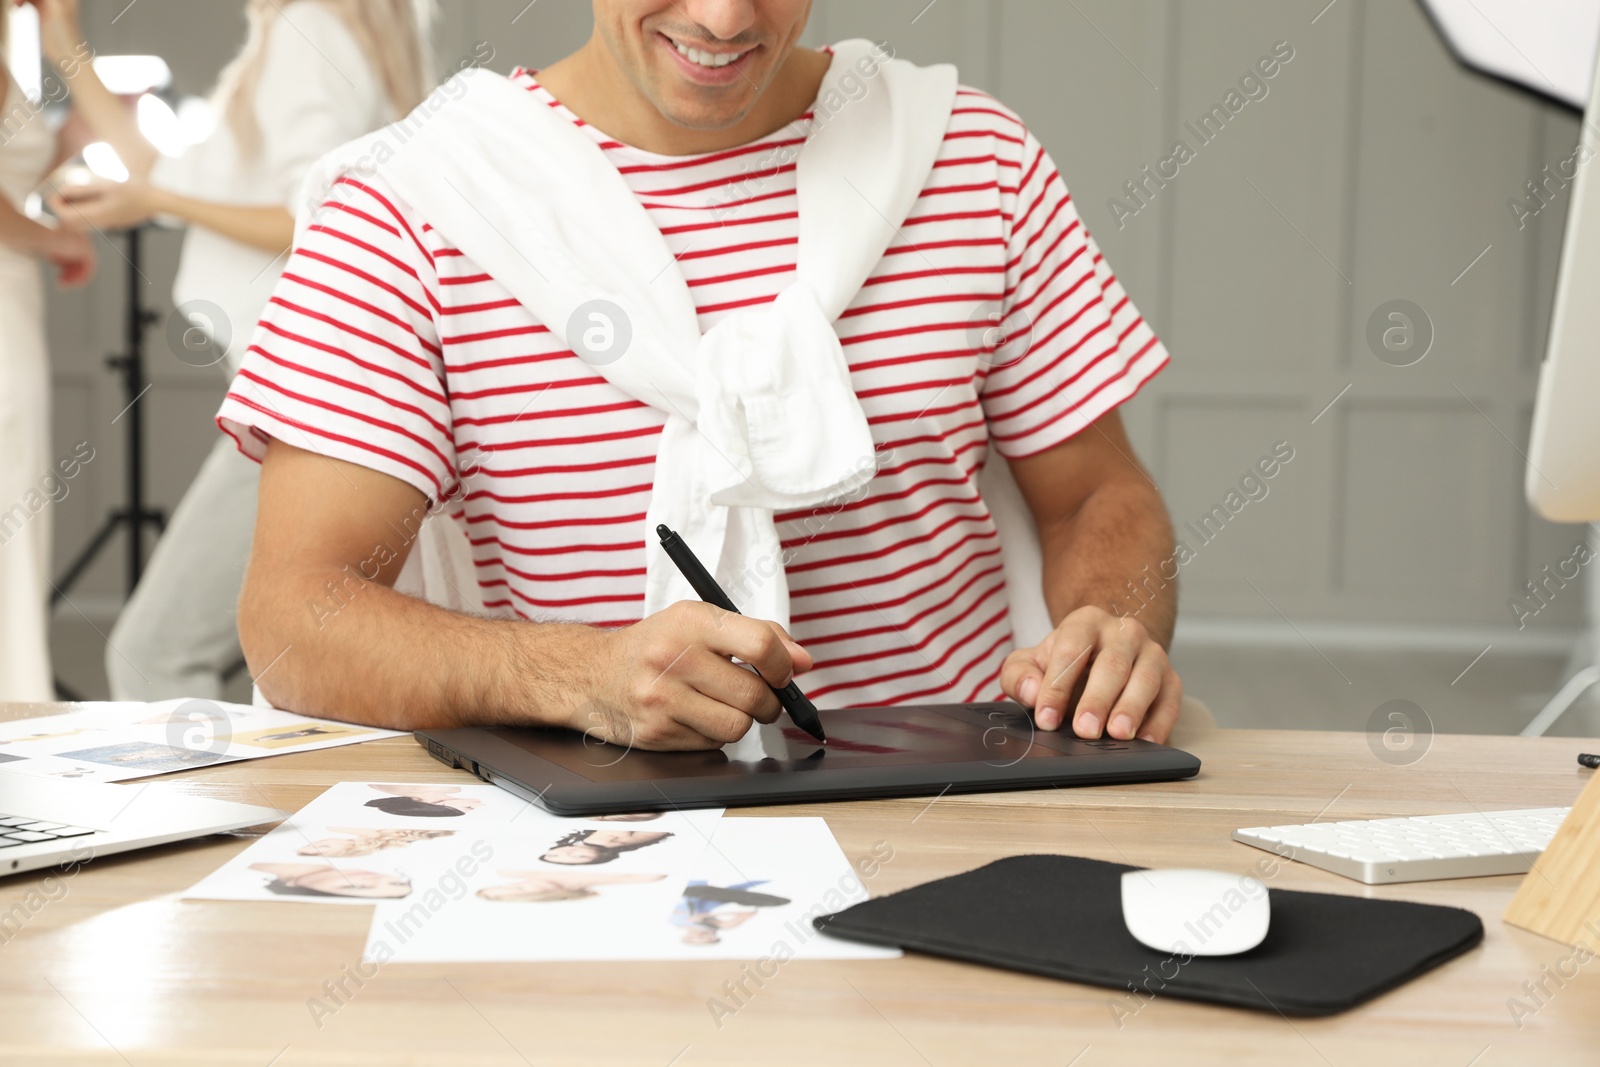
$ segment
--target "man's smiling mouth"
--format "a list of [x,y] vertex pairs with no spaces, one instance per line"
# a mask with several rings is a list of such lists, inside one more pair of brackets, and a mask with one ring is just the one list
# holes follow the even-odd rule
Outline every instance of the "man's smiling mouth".
[[664,34],[662,35],[682,57],[697,65],[710,69],[722,68],[737,62],[754,49],[750,48],[734,52],[714,52],[688,46]]

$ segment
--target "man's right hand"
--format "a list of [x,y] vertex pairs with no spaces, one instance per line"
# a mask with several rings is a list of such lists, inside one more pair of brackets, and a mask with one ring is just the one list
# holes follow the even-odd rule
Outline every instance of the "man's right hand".
[[[812,666],[812,657],[777,624],[740,615],[702,602],[680,601],[631,626],[616,631],[596,631],[596,654],[587,665],[587,699],[572,710],[568,725],[602,741],[649,750],[713,749],[742,738],[753,721],[771,724],[782,709],[770,686],[781,687]],[[732,662],[733,657],[753,666],[758,674]]]
[[812,658],[777,625],[696,602],[678,602],[631,626],[607,630],[578,623],[485,617],[454,612],[393,589],[431,505],[419,489],[391,474],[272,440],[262,466],[256,531],[239,612],[240,640],[261,693],[276,706],[306,714],[405,731],[470,726],[569,727],[605,741],[641,749],[711,749],[743,737],[753,720],[770,724],[781,712],[768,683],[780,686],[812,666]]

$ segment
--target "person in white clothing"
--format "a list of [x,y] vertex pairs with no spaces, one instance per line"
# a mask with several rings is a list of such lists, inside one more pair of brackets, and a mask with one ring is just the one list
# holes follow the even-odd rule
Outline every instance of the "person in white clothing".
[[[128,109],[83,65],[69,77],[75,105],[98,135],[115,148],[131,174],[126,182],[98,181],[65,191],[53,204],[71,226],[109,230],[137,226],[159,215],[189,224],[174,290],[175,311],[191,324],[177,357],[191,363],[221,361],[231,379],[278,277],[293,234],[293,213],[305,173],[320,155],[409,111],[433,87],[425,40],[429,11],[427,0],[248,0],[249,39],[221,78],[214,98],[220,120],[212,137],[179,157],[164,157],[141,134]],[[224,440],[212,450],[172,518],[145,574],[111,634],[105,661],[113,699],[218,698],[226,669],[240,657],[234,617],[254,524],[257,468]],[[83,46],[75,0],[28,0],[40,10],[44,53],[61,66]]]
[[43,291],[37,263],[41,259],[53,265],[64,288],[88,283],[94,271],[93,245],[82,233],[40,222],[24,213],[24,204],[60,158],[58,139],[48,126],[42,107],[27,99],[5,62],[10,4],[0,9],[0,702],[53,700],[48,638],[50,507],[61,483],[50,454],[49,381],[45,344]]

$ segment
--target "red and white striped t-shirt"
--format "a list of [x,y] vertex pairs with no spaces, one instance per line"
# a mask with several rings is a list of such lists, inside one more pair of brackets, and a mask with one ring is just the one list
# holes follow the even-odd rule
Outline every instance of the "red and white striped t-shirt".
[[[817,660],[803,687],[821,707],[996,699],[1001,664],[1011,645],[998,535],[975,482],[992,444],[1004,457],[1024,457],[1059,445],[1129,397],[1166,363],[1167,354],[1129,301],[1084,227],[1053,163],[1015,115],[986,94],[962,87],[937,162],[901,231],[836,326],[878,451],[878,472],[864,495],[839,505],[777,515],[791,596],[792,632]],[[378,179],[346,180],[294,251],[219,415],[219,424],[259,459],[269,437],[388,473],[435,499],[454,492],[467,470],[461,501],[485,604],[506,616],[618,626],[642,617],[647,509],[663,413],[615,389]],[[794,156],[813,125],[810,114],[768,137],[731,150],[669,158],[621,144],[572,116],[526,71],[513,78],[592,136],[656,222],[697,300],[702,331],[732,310],[771,301],[794,277],[797,231]],[[994,352],[993,312],[1001,307],[1011,341]]]

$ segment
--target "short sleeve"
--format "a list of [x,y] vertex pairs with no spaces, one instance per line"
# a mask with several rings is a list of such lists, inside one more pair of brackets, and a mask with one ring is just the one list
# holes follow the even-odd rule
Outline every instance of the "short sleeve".
[[287,5],[270,29],[253,108],[261,134],[261,165],[279,199],[292,213],[298,209],[297,196],[306,173],[317,159],[338,146],[370,132],[384,121],[384,93],[362,48],[336,12],[314,0],[301,0]]
[[1062,443],[1123,402],[1167,364],[1166,351],[1123,290],[1079,216],[1061,176],[1043,147],[1029,134],[1021,138],[1017,157],[1019,180],[1008,242],[1003,328],[979,369],[986,374],[980,391],[993,445],[1005,457],[1018,458],[1042,452]]
[[233,437],[245,454],[260,460],[270,439],[381,471],[409,483],[434,501],[449,497],[457,482],[451,418],[437,328],[438,276],[425,243],[422,222],[377,179],[359,182],[347,177],[338,182],[299,240],[257,326],[218,416],[219,428]]

